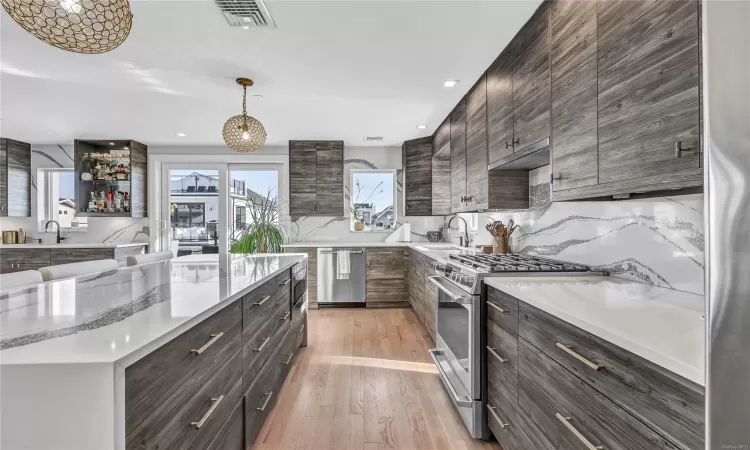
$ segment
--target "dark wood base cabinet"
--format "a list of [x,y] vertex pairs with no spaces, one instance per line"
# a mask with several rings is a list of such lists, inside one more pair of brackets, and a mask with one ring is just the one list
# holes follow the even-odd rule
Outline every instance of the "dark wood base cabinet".
[[431,259],[423,254],[413,249],[409,249],[408,254],[408,277],[407,281],[408,289],[409,303],[414,310],[418,318],[427,331],[431,338],[434,340],[436,336],[437,290],[435,286],[429,281],[429,277],[437,275],[436,273],[430,266]]
[[128,256],[135,256],[146,252],[147,246],[138,246],[107,248],[45,248],[25,247],[21,244],[11,248],[7,246],[0,248],[0,274],[17,272],[27,270],[36,270],[46,266],[106,259],[115,259],[121,267],[126,265]]
[[306,296],[302,296],[296,304],[292,305],[292,269],[284,271],[254,290],[148,355],[126,369],[126,449],[181,449],[242,450],[251,447],[276,402],[281,388],[301,346],[306,344]]
[[[698,450],[704,447],[703,388],[618,347],[493,288],[487,287],[486,341],[488,426],[504,450],[572,450],[602,448],[608,450]],[[575,349],[583,359],[574,358],[557,344]]]

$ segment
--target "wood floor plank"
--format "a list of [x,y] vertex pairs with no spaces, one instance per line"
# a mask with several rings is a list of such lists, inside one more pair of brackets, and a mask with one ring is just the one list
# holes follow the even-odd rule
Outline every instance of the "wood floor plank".
[[411,309],[328,309],[308,311],[308,347],[302,350],[280,393],[277,405],[272,412],[253,446],[254,450],[502,450],[497,443],[472,440],[443,387],[427,351],[434,343]]

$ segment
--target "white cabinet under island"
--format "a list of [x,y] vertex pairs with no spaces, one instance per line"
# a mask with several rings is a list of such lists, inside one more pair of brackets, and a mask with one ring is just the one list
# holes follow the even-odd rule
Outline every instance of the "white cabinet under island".
[[0,447],[4,450],[213,449],[244,449],[252,444],[273,405],[299,350],[307,344],[306,256],[286,253],[282,255],[198,255],[9,290],[0,291]]

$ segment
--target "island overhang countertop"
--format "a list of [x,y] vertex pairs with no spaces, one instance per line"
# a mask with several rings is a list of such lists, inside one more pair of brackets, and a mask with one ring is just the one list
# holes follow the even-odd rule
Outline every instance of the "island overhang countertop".
[[126,367],[242,296],[280,272],[303,260],[306,256],[297,254],[265,255],[221,255],[213,254],[180,257],[172,260],[12,289],[0,293],[0,366],[39,364],[71,364],[114,363]]

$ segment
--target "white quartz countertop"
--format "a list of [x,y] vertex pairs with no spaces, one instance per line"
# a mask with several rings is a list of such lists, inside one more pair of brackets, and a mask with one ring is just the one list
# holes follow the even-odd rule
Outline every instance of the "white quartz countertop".
[[43,364],[117,363],[126,367],[282,271],[303,260],[305,255],[291,254],[277,255],[192,255],[161,262],[23,287],[0,292],[0,365]]
[[701,385],[705,384],[705,324],[704,317],[705,301],[703,296],[609,277],[549,278],[498,278],[485,278],[485,283],[531,305],[671,371]]
[[319,241],[321,242],[295,242],[284,245],[285,248],[330,248],[355,247],[359,248],[392,247],[407,247],[420,252],[433,259],[447,259],[450,254],[474,254],[477,250],[473,248],[468,248],[448,243],[418,242],[334,242]]
[[150,245],[145,242],[138,242],[136,243],[62,243],[58,244],[54,243],[50,244],[39,244],[35,243],[17,244],[0,244],[0,248],[7,249],[39,248],[51,248],[49,249],[58,248],[115,248],[138,247]]

